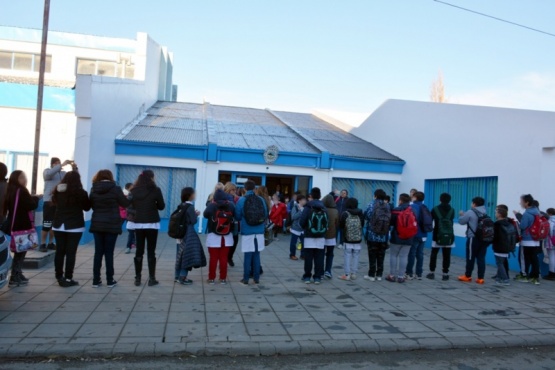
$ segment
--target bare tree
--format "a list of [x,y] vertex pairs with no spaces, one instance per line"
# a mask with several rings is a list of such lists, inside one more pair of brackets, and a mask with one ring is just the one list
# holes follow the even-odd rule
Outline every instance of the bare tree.
[[432,83],[430,90],[430,99],[432,102],[441,103],[446,103],[448,100],[446,96],[445,95],[445,91],[443,75],[441,71],[440,72],[439,70],[437,79]]

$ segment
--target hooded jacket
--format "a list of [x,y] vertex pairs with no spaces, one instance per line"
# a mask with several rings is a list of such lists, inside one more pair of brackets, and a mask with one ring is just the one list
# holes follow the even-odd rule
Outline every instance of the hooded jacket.
[[[15,209],[14,211],[16,196],[15,192],[8,200],[7,209],[5,210],[8,214],[9,227],[11,231],[20,231],[29,230],[33,228],[32,222],[29,216],[29,212],[35,210],[38,206],[39,202],[39,198],[31,195],[27,189],[19,186],[20,193],[16,211]],[[15,222],[13,218],[15,212]]]
[[339,217],[340,215],[337,208],[336,209],[336,204],[334,199],[332,195],[329,194],[324,197],[322,201],[325,207],[326,207],[326,211],[328,216],[328,230],[325,236],[325,239],[335,239],[337,236],[337,228],[339,225]]
[[[237,203],[235,207],[235,217],[237,221],[242,221],[244,216],[244,206],[247,196],[255,195],[262,201],[265,210],[265,214],[268,214],[268,209],[265,201],[263,197],[256,195],[253,190],[249,190],[244,197],[241,198]],[[254,226],[250,225],[246,222],[241,222],[241,235],[263,235],[265,232],[265,223],[258,225]]]
[[[508,245],[502,229],[506,228],[515,227],[508,219],[503,219],[501,220],[497,220],[494,224],[494,238],[492,244],[492,248],[494,253],[507,254],[512,250],[514,250],[514,245],[512,246]],[[515,234],[516,237],[516,230],[514,230]]]
[[124,194],[121,188],[112,181],[100,181],[93,184],[89,197],[91,205],[93,211],[91,221],[90,232],[121,234],[121,228],[122,222],[120,216],[119,207],[128,207],[130,202]]
[[459,217],[459,224],[463,225],[467,225],[466,234],[467,238],[473,238],[477,229],[478,225],[478,216],[476,212],[483,214],[487,214],[487,210],[486,210],[485,206],[480,206],[467,211],[464,215]]
[[287,217],[287,207],[285,203],[280,202],[275,204],[271,207],[271,208],[269,216],[270,220],[275,226],[282,227],[284,223],[284,221]]
[[[364,225],[364,214],[362,210],[360,209],[346,209],[346,211],[341,214],[340,219],[339,226],[341,230],[345,230],[346,226],[346,222],[349,215],[352,215],[360,217],[361,233],[362,236],[362,229]],[[362,242],[362,240],[347,240],[347,235],[346,230],[342,234],[343,242],[347,243],[356,244]]]
[[89,211],[91,208],[91,203],[88,195],[86,191],[82,189],[77,190],[75,194],[69,195],[67,191],[67,184],[58,184],[56,188],[57,192],[53,195],[52,200],[56,206],[56,211],[53,222],[53,228],[60,228],[63,224],[65,230],[69,230],[83,228],[85,225],[83,211]]
[[155,186],[138,186],[131,189],[130,194],[131,205],[135,212],[135,223],[146,224],[160,222],[159,212],[157,212],[165,209],[165,202],[160,188]]
[[50,168],[46,168],[43,172],[44,186],[43,201],[48,202],[52,200],[52,194],[57,185],[61,182],[66,173],[62,168],[61,164],[56,165]]
[[314,208],[321,208],[325,211],[327,212],[326,208],[321,200],[313,200],[309,202],[308,202],[304,208],[300,220],[300,225],[303,229],[305,232],[305,238],[312,238],[309,236],[307,236],[306,230],[308,226],[309,217],[311,216],[312,210]]
[[[413,242],[414,238],[406,239],[401,239],[398,234],[397,227],[397,222],[398,214],[404,211],[408,208],[412,208],[411,209],[414,214],[414,210],[409,203],[404,203],[393,209],[392,213],[391,222],[392,231],[391,232],[391,238],[390,240],[391,244],[406,246],[411,246]],[[415,216],[416,218],[416,213]]]
[[302,215],[302,212],[300,206],[296,201],[295,203],[292,207],[290,212],[292,225],[290,229],[300,234],[304,231],[300,224],[300,220]]
[[203,215],[208,221],[207,227],[209,232],[211,233],[215,232],[216,224],[214,220],[216,213],[220,207],[224,207],[228,210],[234,215],[235,211],[235,205],[233,200],[229,200],[228,194],[219,189],[214,195],[214,200],[206,208]]
[[525,210],[520,221],[520,226],[522,233],[522,238],[521,245],[524,247],[533,247],[541,245],[539,241],[534,241],[529,231],[530,228],[533,224],[536,216],[541,214],[537,207],[530,207]]

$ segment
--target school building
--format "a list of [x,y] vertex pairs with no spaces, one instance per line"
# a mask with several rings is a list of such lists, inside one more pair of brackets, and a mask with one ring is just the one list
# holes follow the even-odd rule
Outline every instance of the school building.
[[[397,192],[408,192],[412,188],[424,190],[426,197],[425,203],[430,207],[439,203],[439,195],[445,191],[453,195],[452,205],[457,211],[469,209],[472,197],[479,196],[485,198],[488,212],[493,218],[496,204],[506,204],[510,210],[520,210],[519,201],[520,195],[529,193],[539,200],[542,211],[555,205],[555,112],[540,111],[399,100],[387,100],[359,127],[352,129],[352,133],[363,139],[372,139],[376,145],[403,158],[406,162]],[[457,247],[453,252],[458,255],[464,255],[464,235],[466,227],[455,225]],[[517,267],[516,259],[511,259],[513,269]]]

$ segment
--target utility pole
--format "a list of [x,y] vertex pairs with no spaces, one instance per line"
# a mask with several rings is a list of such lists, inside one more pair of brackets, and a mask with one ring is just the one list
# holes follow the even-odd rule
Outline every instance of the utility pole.
[[35,134],[34,143],[33,166],[32,172],[31,193],[33,194],[37,194],[38,169],[40,148],[41,122],[43,103],[44,78],[46,63],[46,52],[48,31],[49,19],[50,0],[45,0],[44,7],[42,37],[40,61],[38,87]]

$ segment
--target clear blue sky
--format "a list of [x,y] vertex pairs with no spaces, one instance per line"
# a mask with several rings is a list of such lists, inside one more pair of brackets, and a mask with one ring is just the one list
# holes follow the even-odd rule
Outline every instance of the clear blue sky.
[[[197,102],[205,98],[212,103],[310,112],[314,108],[369,113],[385,100],[391,98],[429,101],[429,87],[441,68],[444,75],[447,94],[451,102],[555,110],[555,38],[526,30],[468,13],[428,0],[303,0],[232,0],[155,0],[97,0],[91,1],[51,0],[51,30],[130,38],[135,38],[137,31],[145,32],[175,53],[174,82],[179,85],[179,100]],[[453,3],[555,33],[555,0],[446,0]],[[42,0],[0,0],[0,24],[40,28],[42,20]]]

